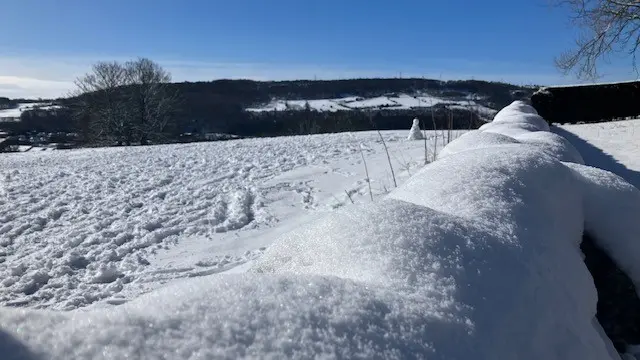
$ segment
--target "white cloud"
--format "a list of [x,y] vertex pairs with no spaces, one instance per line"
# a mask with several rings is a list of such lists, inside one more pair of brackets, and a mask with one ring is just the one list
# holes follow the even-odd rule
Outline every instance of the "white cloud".
[[15,98],[21,97],[28,98],[54,98],[63,96],[73,88],[73,80],[88,69],[91,63],[89,60],[56,58],[41,58],[28,56],[30,57],[0,57],[0,96]]
[[45,98],[58,97],[63,95],[69,91],[72,87],[72,82],[45,80],[27,77],[11,76],[6,76],[0,75],[0,95],[3,96],[13,98],[36,98],[40,97]]

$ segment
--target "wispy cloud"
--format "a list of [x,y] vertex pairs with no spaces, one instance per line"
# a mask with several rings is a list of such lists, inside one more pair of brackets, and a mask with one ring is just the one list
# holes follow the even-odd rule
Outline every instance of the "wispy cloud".
[[[171,59],[154,59],[172,73],[174,81],[207,81],[224,78],[229,79],[280,80],[307,79],[337,79],[379,77],[422,77],[446,80],[471,79],[501,81],[519,84],[558,84],[576,82],[553,71],[521,72],[499,73],[495,71],[482,71],[482,66],[475,65],[467,67],[462,63],[445,68],[422,72],[418,70],[397,68],[391,69],[381,66],[343,66],[337,65],[327,66],[307,64],[279,64],[190,61]],[[90,70],[91,64],[101,60],[117,60],[124,61],[128,58],[88,56],[68,57],[60,56],[40,57],[24,56],[0,57],[0,96],[35,98],[54,98],[63,96],[73,89],[73,80]]]
[[0,95],[3,96],[13,98],[46,98],[62,96],[72,88],[72,82],[47,80],[26,77],[10,76],[4,76],[0,75]]

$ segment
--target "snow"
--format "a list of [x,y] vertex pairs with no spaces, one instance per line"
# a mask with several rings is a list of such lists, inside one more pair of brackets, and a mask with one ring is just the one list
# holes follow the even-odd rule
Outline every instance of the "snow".
[[548,124],[542,117],[538,115],[535,109],[521,101],[516,101],[498,112],[491,123],[485,126],[489,127],[494,124],[504,125],[527,126],[537,129],[537,131],[549,131],[550,129]]
[[513,137],[538,131],[542,131],[535,124],[519,123],[509,124],[501,123],[490,122],[482,125],[479,130],[487,132],[492,132],[509,136]]
[[476,131],[468,132],[450,143],[440,152],[439,157],[441,158],[464,151],[490,147],[498,145],[515,144],[528,144],[561,161],[584,164],[584,160],[576,148],[565,138],[549,131],[549,127],[545,120],[538,116],[534,108],[519,101],[517,101],[499,111],[492,122],[483,125]]
[[420,121],[418,118],[414,118],[416,119],[413,119],[412,124],[409,135],[408,136],[408,140],[420,140],[424,139],[424,136],[420,128]]
[[640,183],[637,172],[640,172],[640,158],[637,154],[640,149],[640,120],[632,120],[628,121],[620,121],[582,125],[569,125],[553,126],[552,131],[568,139],[580,152],[585,158],[586,164],[607,170],[617,174],[629,181],[637,187],[640,187]]
[[[613,173],[587,166],[594,158],[580,157],[581,142],[549,132],[527,105],[518,101],[497,114],[492,127],[464,134],[443,149],[438,160],[422,168],[423,143],[406,141],[403,132],[383,132],[396,165],[405,164],[397,174],[402,185],[385,195],[386,155],[374,132],[151,147],[14,154],[0,158],[5,195],[1,201],[4,261],[3,304],[49,310],[0,308],[1,348],[20,359],[223,358],[363,358],[504,359],[620,359],[595,319],[597,294],[579,248],[585,228],[638,285],[640,248],[633,240],[640,201],[638,190]],[[367,185],[359,158],[361,149],[366,152],[376,200],[367,202]],[[153,292],[135,288],[152,282]]]
[[640,191],[635,187],[620,177],[610,172],[596,168],[577,164],[568,164],[581,178],[582,191],[588,195],[584,197],[585,217],[585,230],[597,239],[599,245],[615,260],[617,264],[633,281],[636,289],[640,289],[640,263],[637,258],[640,253],[640,244],[637,240],[637,235],[640,231],[640,223],[636,220],[640,210]]
[[352,97],[354,96],[332,99],[287,100],[275,100],[263,106],[247,108],[246,110],[252,112],[277,111],[294,110],[300,111],[305,109],[307,103],[312,110],[321,112],[328,111],[343,111],[388,108],[399,110],[408,110],[418,108],[428,108],[440,104],[446,105],[452,109],[466,110],[475,112],[484,118],[491,118],[496,114],[496,110],[481,105],[474,101],[469,99],[461,100],[455,100],[442,98],[427,94],[420,93],[412,95],[407,94],[389,95],[370,98]]
[[305,110],[308,103],[310,110],[323,112],[328,111],[333,112],[343,110],[349,110],[349,108],[329,99],[316,99],[312,100],[275,100],[263,107],[259,108],[249,108],[245,110],[252,112],[275,111],[295,110],[300,111]]
[[534,145],[546,153],[562,161],[581,164],[584,164],[584,159],[575,147],[567,140],[561,136],[556,134],[544,131],[538,131],[519,135],[514,138],[523,143]]
[[438,154],[438,158],[442,158],[464,151],[478,149],[506,144],[516,144],[520,142],[512,137],[496,133],[485,131],[471,131],[460,136],[449,144]]
[[[18,154],[4,154],[0,159],[0,248],[1,304],[69,310],[74,308],[128,300],[170,281],[232,270],[257,258],[279,233],[302,220],[303,215],[313,216],[354,202],[361,202],[369,197],[360,151],[362,144],[368,164],[374,196],[378,198],[393,184],[383,146],[376,131],[359,133],[242,140],[212,143],[123,148],[72,150],[62,152],[34,151]],[[406,131],[383,132],[399,182],[407,178],[424,162],[424,145],[405,141]],[[34,292],[32,271],[45,270],[51,277]],[[435,133],[427,131],[429,139],[435,139]],[[20,272],[11,272],[12,268],[25,269]]]
[[293,110],[304,110],[307,104],[309,104],[310,109],[323,112],[326,111],[330,111],[332,112],[342,110],[349,110],[348,108],[341,105],[330,100],[321,99],[319,100],[311,100],[307,101],[303,100],[291,101],[286,101],[287,108]]
[[[589,284],[586,268],[571,278],[571,283],[556,280],[556,266],[582,263],[578,251],[568,244],[557,251],[562,233],[539,242],[531,241],[528,249],[480,223],[403,201],[385,199],[359,208],[345,208],[284,236],[271,247],[247,275],[229,275],[186,281],[147,295],[115,309],[98,312],[79,312],[52,316],[19,310],[3,313],[2,321],[21,325],[20,335],[26,334],[36,350],[46,349],[54,358],[123,358],[131,354],[145,354],[150,357],[168,354],[181,358],[236,357],[307,358],[316,356],[405,358],[412,356],[431,356],[445,358],[511,358],[526,354],[532,358],[560,358],[552,354],[562,349],[562,358],[608,358],[602,341],[597,337],[589,338],[579,337],[572,342],[556,336],[575,327],[591,327],[590,318],[576,316],[587,309],[574,305],[574,301],[595,303],[594,291],[577,294],[575,299],[565,299],[565,287]],[[542,160],[533,152],[522,156],[538,164],[547,164],[549,173],[555,173],[566,180],[555,185],[564,190],[569,183],[570,171],[547,158]],[[549,333],[547,326],[541,326],[533,341],[511,335],[527,329],[544,320],[557,326],[558,332]],[[520,215],[538,217],[518,199],[513,199],[513,209],[521,210]],[[556,283],[556,291],[547,292],[534,286],[549,282]],[[558,311],[558,297],[570,303],[571,312]],[[533,190],[531,196],[547,190],[545,182]],[[556,260],[536,267],[538,258]],[[542,216],[544,222],[559,214],[551,213]],[[575,223],[574,235],[580,237],[580,227]],[[521,282],[528,275],[539,281]],[[523,310],[515,300],[527,302]],[[512,156],[504,150],[504,162]],[[523,165],[522,171],[536,173],[529,168]],[[557,347],[538,345],[557,342]],[[571,316],[587,319],[581,323]]]
[[398,104],[391,99],[385,96],[380,96],[382,97],[377,97],[369,99],[360,100],[346,103],[347,106],[352,109],[374,108],[383,107],[396,107]]
[[60,107],[49,103],[18,103],[16,108],[8,109],[0,109],[0,118],[20,118],[21,114],[26,111],[38,108],[44,110],[50,110],[55,109]]

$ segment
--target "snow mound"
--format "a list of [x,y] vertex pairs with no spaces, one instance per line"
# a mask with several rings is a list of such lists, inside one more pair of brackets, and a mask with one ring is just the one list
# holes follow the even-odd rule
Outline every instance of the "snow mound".
[[538,131],[518,135],[514,138],[524,143],[534,145],[549,155],[561,161],[562,161],[580,164],[584,164],[584,160],[578,151],[568,140],[561,136],[550,132]]
[[534,126],[539,131],[549,131],[549,125],[542,117],[538,115],[535,109],[522,101],[516,101],[501,110],[496,114],[492,123],[497,124],[526,124]]
[[562,136],[546,131],[539,130],[539,126],[533,123],[528,123],[526,118],[519,120],[514,120],[516,116],[511,116],[513,122],[505,123],[506,122],[498,123],[493,122],[484,125],[477,131],[472,131],[464,134],[444,147],[438,155],[441,158],[464,151],[478,149],[500,145],[515,144],[533,145],[536,149],[540,150],[554,158],[561,161],[584,164],[582,156],[572,144]]
[[518,144],[519,141],[509,136],[497,133],[477,131],[470,131],[457,138],[445,146],[438,154],[438,158],[442,158],[454,154],[464,151],[484,148],[498,145],[513,144]]
[[[178,287],[172,286],[118,308],[101,312],[78,312],[68,315],[19,311],[3,312],[0,321],[24,324],[20,331],[34,335],[32,341],[42,345],[33,352],[46,349],[48,357],[54,359],[97,359],[153,358],[201,359],[275,358],[404,358],[419,354],[433,354],[430,342],[424,340],[423,335],[454,338],[463,336],[457,333],[459,327],[453,326],[445,333],[428,333],[426,328],[419,326],[400,331],[407,324],[419,325],[424,318],[420,298],[415,297],[409,302],[385,288],[374,288],[350,280],[309,275],[264,275],[249,274],[212,277],[188,281]],[[448,323],[448,319],[433,319],[444,324]]]
[[521,100],[516,100],[509,105],[500,110],[496,115],[501,114],[501,116],[508,114],[520,115],[525,114],[529,114],[538,115],[537,110],[532,106],[526,102]]
[[[0,348],[55,359],[186,358],[308,358],[551,359],[620,359],[595,319],[597,294],[579,248],[585,226],[624,267],[638,285],[640,248],[630,240],[638,231],[634,215],[640,210],[640,194],[621,179],[600,170],[561,161],[568,154],[545,150],[544,145],[557,145],[552,137],[533,137],[523,144],[495,135],[473,135],[458,143],[459,151],[453,151],[425,167],[382,200],[362,206],[347,206],[281,236],[248,271],[241,275],[221,274],[174,284],[108,310],[61,313],[0,308],[0,328],[5,333]],[[507,124],[529,124],[530,114],[524,104],[514,104]],[[47,280],[43,274],[21,267],[9,271],[29,278],[36,285]],[[96,282],[116,279],[119,274],[106,267],[96,274]],[[473,136],[486,142],[472,149]],[[71,263],[84,264],[77,255]],[[621,216],[617,201],[628,216]]]
[[491,122],[481,126],[478,130],[486,132],[491,132],[513,137],[537,131],[545,131],[540,129],[537,125],[524,122],[518,123],[499,123]]
[[[387,200],[369,207],[332,214],[316,223],[288,234],[266,252],[256,270],[270,273],[317,274],[362,282],[376,289],[387,288],[398,296],[405,310],[419,305],[423,318],[418,322],[404,324],[406,329],[424,329],[424,338],[436,352],[414,350],[413,356],[429,358],[438,354],[444,359],[468,358],[489,359],[512,358],[529,359],[608,358],[605,343],[591,323],[595,313],[596,295],[589,274],[583,264],[578,247],[582,233],[580,194],[575,185],[572,172],[559,162],[531,148],[498,147],[463,153],[432,163],[391,194]],[[459,170],[452,176],[452,166]],[[550,198],[549,193],[563,195]]]

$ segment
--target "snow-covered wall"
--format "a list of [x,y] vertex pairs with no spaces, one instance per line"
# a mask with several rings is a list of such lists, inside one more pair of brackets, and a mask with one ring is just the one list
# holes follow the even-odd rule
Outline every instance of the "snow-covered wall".
[[624,242],[640,230],[640,226],[618,214],[613,204],[621,196],[626,212],[639,213],[640,193],[615,175],[582,165],[580,154],[562,138],[549,133],[545,122],[527,104],[516,102],[497,114],[494,122],[449,144],[437,159],[380,202],[344,208],[282,236],[246,274],[214,275],[169,286],[112,309],[65,312],[7,309],[0,310],[0,353],[16,359],[227,358],[307,358],[550,359],[619,359],[617,354],[595,320],[597,297],[593,282],[582,260],[579,245],[586,224],[638,284],[640,271],[633,257],[640,254],[637,244]]

